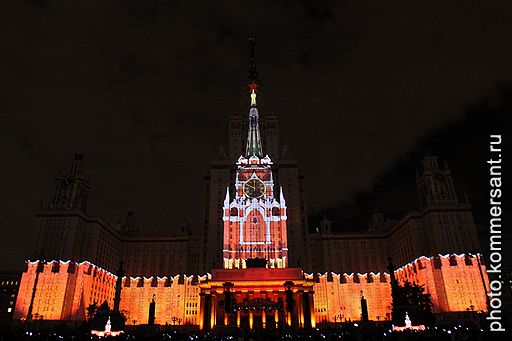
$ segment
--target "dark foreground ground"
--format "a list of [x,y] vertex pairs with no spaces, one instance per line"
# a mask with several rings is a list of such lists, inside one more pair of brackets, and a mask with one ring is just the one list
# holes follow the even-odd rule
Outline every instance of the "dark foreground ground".
[[39,331],[22,328],[3,330],[0,336],[0,341],[14,341],[18,340],[37,341],[51,341],[114,340],[118,341],[125,340],[152,340],[159,341],[182,340],[193,341],[222,340],[261,340],[265,341],[276,340],[357,340],[433,340],[437,341],[468,340],[500,340],[499,335],[490,335],[478,329],[471,329],[461,326],[440,328],[442,327],[432,328],[424,332],[391,332],[387,329],[379,328],[369,328],[365,329],[356,327],[302,331],[294,333],[288,331],[274,332],[248,332],[244,333],[240,330],[219,330],[208,333],[168,329],[164,330],[147,329],[131,330],[118,337],[106,337],[100,338],[92,335],[85,330],[51,330]]

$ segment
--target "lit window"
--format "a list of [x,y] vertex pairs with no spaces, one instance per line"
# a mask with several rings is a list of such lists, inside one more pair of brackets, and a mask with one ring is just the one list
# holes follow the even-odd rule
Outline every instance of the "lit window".
[[7,308],[7,312],[9,313],[12,312],[12,307],[8,307],[10,308]]

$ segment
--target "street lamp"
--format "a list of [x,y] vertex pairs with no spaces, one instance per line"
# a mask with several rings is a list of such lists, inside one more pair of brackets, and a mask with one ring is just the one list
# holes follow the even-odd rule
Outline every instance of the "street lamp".
[[176,325],[177,322],[179,326],[180,323],[181,324],[182,319],[175,316],[174,315],[171,319],[171,320],[173,323],[173,325]]
[[335,328],[336,326],[337,320],[339,320],[341,324],[343,316],[342,314],[338,314],[333,316]]

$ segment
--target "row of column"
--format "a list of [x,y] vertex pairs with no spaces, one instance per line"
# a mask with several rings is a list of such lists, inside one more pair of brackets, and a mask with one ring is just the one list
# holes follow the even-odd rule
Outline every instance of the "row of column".
[[[280,298],[282,298],[283,305],[280,312],[278,308],[272,310],[271,312],[261,311],[261,315],[262,327],[267,328],[267,319],[272,318],[277,328],[281,322],[292,328],[315,328],[316,324],[314,311],[313,290],[293,289],[293,283],[287,282],[285,291],[274,292],[275,299],[271,301],[278,303]],[[199,326],[201,330],[209,330],[220,324],[225,326],[232,325],[241,326],[241,321],[243,312],[240,310],[234,311],[231,303],[226,301],[226,297],[233,302],[233,296],[238,296],[237,303],[243,303],[243,299],[239,297],[246,294],[239,291],[231,292],[232,284],[224,285],[224,289],[223,293],[209,292],[211,293],[201,293],[200,314],[200,319]],[[250,330],[254,328],[255,312],[249,308],[248,312],[249,326]]]

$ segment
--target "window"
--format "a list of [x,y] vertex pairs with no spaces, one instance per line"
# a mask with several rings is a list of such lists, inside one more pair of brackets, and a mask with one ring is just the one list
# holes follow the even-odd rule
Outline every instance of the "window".
[[457,261],[454,255],[453,255],[451,256],[450,256],[449,260],[450,266],[457,266]]
[[466,255],[465,258],[465,265],[468,266],[472,266],[473,264],[472,260],[470,256]]
[[421,261],[419,259],[417,262],[418,267],[420,270],[425,268],[425,267]]

